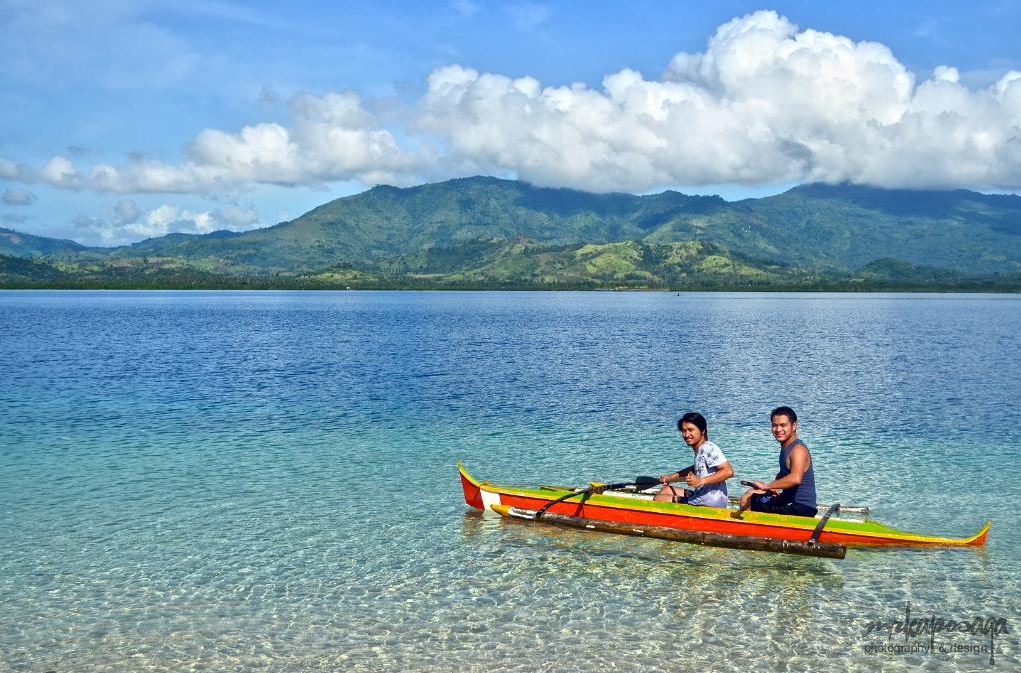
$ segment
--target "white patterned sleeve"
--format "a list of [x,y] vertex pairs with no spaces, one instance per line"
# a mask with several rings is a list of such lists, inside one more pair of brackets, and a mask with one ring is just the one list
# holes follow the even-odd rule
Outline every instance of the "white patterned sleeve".
[[728,461],[727,460],[719,447],[713,443],[710,443],[710,450],[705,457],[706,464],[711,468],[717,467]]

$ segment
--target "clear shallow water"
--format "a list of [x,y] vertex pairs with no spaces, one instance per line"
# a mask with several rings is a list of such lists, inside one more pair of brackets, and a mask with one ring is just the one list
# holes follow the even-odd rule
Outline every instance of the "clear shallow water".
[[[745,671],[753,659],[764,670],[1017,670],[1021,663],[1021,575],[1018,450],[1021,446],[1021,296],[554,293],[287,293],[0,292],[0,671],[569,671],[611,666],[621,671]],[[987,549],[856,551],[834,561],[715,549],[522,525],[476,514],[463,504],[454,464],[460,458],[482,479],[578,483],[662,473],[688,463],[671,424],[683,410],[701,410],[740,478],[769,477],[776,469],[767,411],[781,402],[796,407],[816,462],[821,499],[872,505],[875,518],[911,530],[962,536],[995,519]],[[864,633],[869,620],[896,621],[909,603],[914,616],[1006,618],[1011,633],[998,636],[993,666],[987,653],[869,653],[887,637]],[[961,634],[936,638],[937,644],[981,645],[989,640]]]

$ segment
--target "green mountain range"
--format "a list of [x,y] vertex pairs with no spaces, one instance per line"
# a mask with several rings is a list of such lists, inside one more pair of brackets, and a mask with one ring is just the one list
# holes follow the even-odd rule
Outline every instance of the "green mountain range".
[[131,287],[474,287],[738,289],[1021,289],[1021,197],[954,191],[903,191],[843,185],[805,185],[771,197],[733,202],[669,191],[654,195],[594,194],[574,190],[541,188],[517,181],[475,177],[403,189],[383,186],[327,203],[292,221],[243,233],[221,231],[203,235],[174,234],[116,248],[97,248],[0,229],[0,284],[7,286]]

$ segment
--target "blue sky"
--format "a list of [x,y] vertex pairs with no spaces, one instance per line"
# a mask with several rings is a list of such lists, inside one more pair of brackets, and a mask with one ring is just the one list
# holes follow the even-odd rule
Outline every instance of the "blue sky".
[[110,246],[168,233],[254,228],[293,218],[324,202],[381,183],[410,185],[473,174],[519,177],[538,184],[602,191],[718,193],[729,199],[770,194],[809,180],[915,188],[960,187],[1014,193],[1021,187],[1021,14],[1018,2],[923,3],[733,2],[456,2],[410,3],[327,2],[260,3],[96,0],[87,3],[0,1],[0,125],[0,227]]

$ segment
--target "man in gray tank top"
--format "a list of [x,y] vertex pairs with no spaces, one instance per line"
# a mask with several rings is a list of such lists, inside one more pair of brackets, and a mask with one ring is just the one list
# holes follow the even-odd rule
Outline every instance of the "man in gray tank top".
[[807,446],[797,436],[797,415],[791,407],[781,406],[771,411],[771,427],[774,438],[780,443],[779,470],[774,480],[768,483],[754,481],[754,488],[749,489],[741,498],[741,510],[749,509],[753,511],[813,517],[817,514],[817,505],[813,461]]

